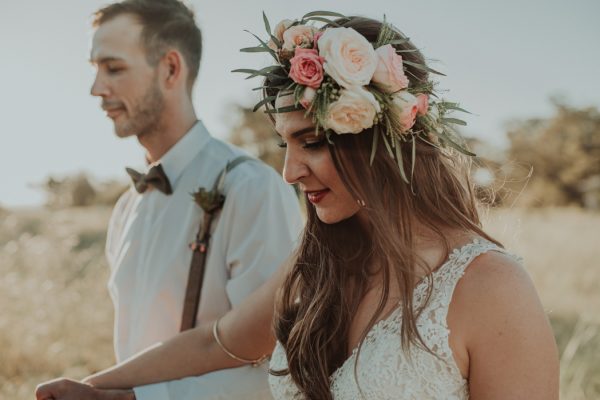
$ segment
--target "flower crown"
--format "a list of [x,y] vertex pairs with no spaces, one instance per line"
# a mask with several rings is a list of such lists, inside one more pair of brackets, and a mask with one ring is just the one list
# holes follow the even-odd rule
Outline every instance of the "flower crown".
[[[397,49],[392,46],[410,43],[408,38],[398,39],[393,27],[384,20],[376,42],[372,44],[362,35],[352,28],[343,27],[327,17],[348,18],[338,12],[316,11],[304,15],[300,20],[284,20],[278,23],[273,32],[263,11],[264,26],[269,36],[268,42],[249,32],[260,42],[259,46],[240,49],[244,52],[267,52],[275,59],[275,64],[259,70],[249,69],[237,69],[231,72],[249,73],[248,79],[258,76],[266,77],[268,84],[254,89],[263,91],[263,99],[255,105],[254,112],[264,105],[266,113],[280,113],[304,110],[311,116],[316,127],[316,134],[323,130],[330,143],[332,134],[356,134],[373,127],[373,140],[370,162],[374,160],[379,140],[383,142],[391,157],[397,161],[403,179],[408,182],[407,175],[404,171],[400,146],[402,142],[413,141],[412,171],[415,159],[415,142],[417,138],[437,147],[449,147],[471,156],[475,156],[460,144],[460,137],[452,125],[467,125],[463,120],[446,116],[451,111],[468,112],[455,103],[435,99],[434,83],[428,82],[410,86],[405,65],[431,73],[443,75],[423,64],[403,59],[401,54],[418,51],[414,49]],[[272,107],[278,96],[294,96],[293,105],[277,108]],[[312,24],[320,22],[326,24],[320,29]],[[269,95],[268,89],[277,93]]]

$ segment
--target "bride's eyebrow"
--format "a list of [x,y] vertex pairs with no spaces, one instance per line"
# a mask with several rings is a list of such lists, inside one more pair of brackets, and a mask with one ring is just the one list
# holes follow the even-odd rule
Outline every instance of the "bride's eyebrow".
[[[291,134],[291,138],[297,138],[307,133],[316,131],[315,130],[315,127],[308,127],[301,129]],[[275,132],[278,135],[276,136],[282,137],[281,133],[279,133],[276,129]]]

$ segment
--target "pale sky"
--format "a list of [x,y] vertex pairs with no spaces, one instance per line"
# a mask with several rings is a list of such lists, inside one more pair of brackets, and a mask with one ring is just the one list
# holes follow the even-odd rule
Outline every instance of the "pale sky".
[[[429,59],[440,60],[430,65],[449,76],[440,80],[440,87],[449,91],[444,95],[476,114],[465,118],[469,125],[464,133],[495,143],[503,143],[504,124],[510,119],[550,115],[549,95],[562,95],[575,106],[600,106],[600,25],[597,21],[600,11],[600,2],[596,0],[516,0],[494,1],[472,0],[421,0],[412,2],[400,0],[312,0],[294,1],[272,0],[192,0],[204,38],[204,52],[194,98],[199,116],[215,136],[225,139],[233,122],[227,106],[233,103],[254,104],[256,93],[251,91],[260,82],[244,80],[245,75],[229,73],[234,68],[254,68],[268,65],[269,60],[261,55],[240,53],[238,48],[256,45],[244,28],[265,37],[261,14],[264,9],[273,27],[279,20],[299,18],[308,11],[327,10],[382,19],[383,14],[418,45]],[[35,205],[43,201],[42,193],[28,186],[52,175],[58,177],[84,170],[98,179],[113,178],[127,179],[123,167],[143,165],[143,151],[135,139],[117,139],[111,122],[99,108],[99,100],[88,95],[94,72],[88,62],[91,36],[90,15],[107,1],[94,0],[0,0],[0,179],[0,206]]]

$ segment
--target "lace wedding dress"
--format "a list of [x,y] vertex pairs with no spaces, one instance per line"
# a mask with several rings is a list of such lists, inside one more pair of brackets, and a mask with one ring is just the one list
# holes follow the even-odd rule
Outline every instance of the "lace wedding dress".
[[[351,355],[330,377],[332,395],[335,400],[385,399],[439,399],[450,400],[469,399],[468,383],[462,376],[454,360],[449,344],[449,331],[446,319],[449,306],[455,286],[473,259],[490,250],[506,253],[502,248],[486,240],[476,239],[470,243],[452,251],[447,261],[431,275],[433,287],[431,298],[417,321],[418,329],[425,343],[438,357],[434,356],[421,348],[412,347],[410,360],[401,348],[400,337],[400,308],[395,309],[388,317],[375,324],[367,334],[359,355],[356,374],[359,384],[355,378],[354,365],[356,361],[357,349],[353,351]],[[303,399],[289,375],[279,377],[270,375],[269,380],[273,396],[276,400]],[[285,352],[278,342],[270,360],[270,368],[274,370],[284,369],[287,365]],[[414,293],[415,305],[423,304],[427,291],[427,285],[430,281],[425,279],[416,287]]]

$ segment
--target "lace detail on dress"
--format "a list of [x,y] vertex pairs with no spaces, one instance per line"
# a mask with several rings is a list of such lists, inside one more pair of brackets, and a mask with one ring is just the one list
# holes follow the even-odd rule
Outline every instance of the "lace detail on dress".
[[[355,348],[349,358],[330,376],[331,388],[334,399],[341,400],[375,399],[379,400],[394,399],[442,399],[455,400],[468,399],[468,382],[462,377],[453,357],[449,344],[449,331],[446,318],[449,306],[455,286],[464,273],[468,265],[478,256],[490,250],[497,251],[510,255],[521,263],[521,258],[512,255],[493,243],[479,238],[459,249],[453,250],[444,264],[431,274],[431,279],[425,279],[415,287],[414,296],[415,307],[419,307],[426,300],[428,285],[432,285],[432,292],[428,303],[417,320],[417,327],[425,343],[437,357],[419,347],[412,346],[408,355],[401,347],[400,337],[401,309],[397,308],[386,318],[376,323],[367,334],[361,349],[355,374],[357,350]],[[274,399],[303,399],[289,375],[281,377],[270,375],[269,380]],[[279,370],[288,367],[284,349],[277,343],[270,362],[270,369]]]

